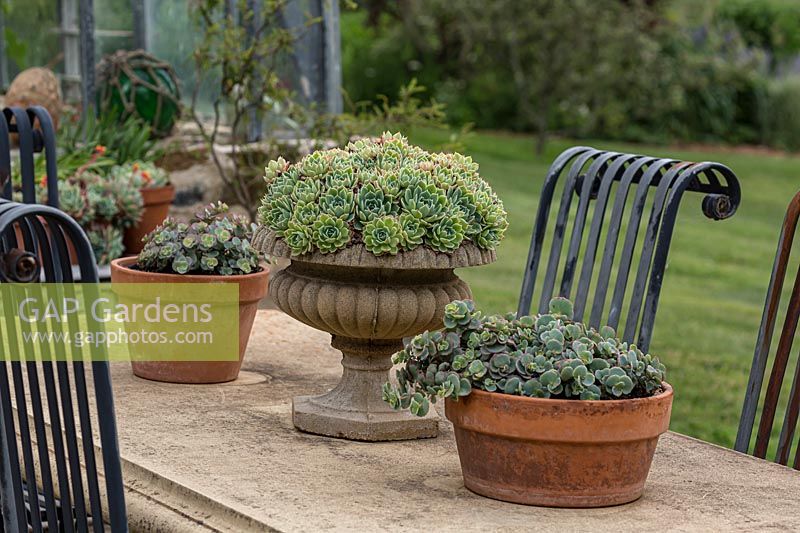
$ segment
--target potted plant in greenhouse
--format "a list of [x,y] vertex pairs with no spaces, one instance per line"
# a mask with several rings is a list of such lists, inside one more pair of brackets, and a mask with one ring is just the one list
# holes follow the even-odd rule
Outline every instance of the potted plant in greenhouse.
[[261,224],[254,239],[255,246],[267,255],[292,258],[290,267],[274,275],[270,292],[279,308],[304,323],[332,334],[332,346],[343,352],[341,382],[327,394],[293,398],[293,421],[296,427],[307,432],[368,441],[434,437],[439,427],[434,415],[422,419],[394,411],[381,401],[381,388],[391,367],[391,355],[403,347],[401,338],[440,326],[444,307],[452,300],[471,297],[469,287],[453,273],[455,268],[491,263],[508,224],[502,203],[478,173],[478,165],[469,158],[458,154],[429,153],[408,143],[404,137],[386,133],[377,139],[365,139],[350,143],[346,148],[313,152],[292,166],[282,159],[270,162],[266,169],[267,191],[258,215]]
[[[106,265],[123,254],[123,231],[134,224],[141,217],[142,203],[138,190],[127,181],[116,176],[102,176],[91,171],[82,171],[66,179],[60,180],[58,184],[60,208],[78,222],[85,231],[93,249],[96,261],[100,265]],[[46,185],[43,181],[40,185],[40,195],[46,195]],[[74,250],[69,250],[74,264],[76,261]]]
[[515,503],[562,507],[597,507],[626,503],[637,499],[642,493],[659,436],[668,429],[673,395],[672,388],[664,380],[666,371],[660,360],[616,338],[613,328],[595,330],[572,320],[572,304],[564,298],[552,299],[548,313],[535,316],[483,316],[470,301],[457,301],[446,305],[443,330],[422,333],[410,340],[392,361],[403,366],[397,372],[397,384],[384,384],[384,400],[396,409],[406,409],[423,417],[436,399],[445,399],[446,416],[453,423],[465,486],[478,494]]
[[238,284],[239,290],[239,358],[235,361],[211,361],[206,359],[194,361],[132,361],[133,372],[137,376],[157,381],[177,383],[216,383],[234,380],[238,376],[249,339],[259,302],[266,295],[269,271],[266,265],[259,262],[259,255],[250,242],[252,228],[242,217],[235,215],[226,216],[229,207],[222,203],[209,205],[185,224],[170,218],[145,238],[145,245],[138,257],[128,257],[113,261],[111,267],[112,283],[223,283]]
[[138,189],[142,197],[142,212],[139,221],[125,229],[124,238],[124,245],[127,254],[137,254],[143,250],[143,238],[151,232],[166,219],[171,204],[175,197],[175,187],[169,183],[169,177],[167,172],[151,163],[140,161],[136,161],[123,165],[116,166],[109,171],[111,176],[121,180],[127,180]]

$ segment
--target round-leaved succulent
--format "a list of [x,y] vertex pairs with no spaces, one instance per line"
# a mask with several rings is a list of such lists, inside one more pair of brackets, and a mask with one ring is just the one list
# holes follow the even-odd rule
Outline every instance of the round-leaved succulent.
[[591,400],[606,400],[650,397],[662,391],[667,371],[658,358],[644,353],[635,346],[619,340],[612,328],[605,326],[598,331],[572,319],[573,305],[563,297],[551,300],[548,313],[532,316],[484,316],[471,301],[454,301],[446,306],[442,330],[425,332],[409,340],[402,351],[393,356],[394,363],[403,365],[397,371],[397,384],[385,383],[383,391],[383,399],[397,409],[408,409],[417,414],[428,413],[430,403],[445,398],[455,399],[469,394],[474,389],[528,397]]
[[180,274],[215,275],[240,275],[253,273],[259,270],[259,255],[250,243],[253,227],[238,215],[226,215],[228,208],[226,204],[219,202],[207,206],[186,223],[169,218],[145,238],[145,245],[137,260],[137,264],[140,269],[149,272]]

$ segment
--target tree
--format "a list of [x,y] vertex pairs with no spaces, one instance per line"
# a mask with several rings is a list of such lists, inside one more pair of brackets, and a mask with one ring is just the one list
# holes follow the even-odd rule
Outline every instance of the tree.
[[[196,29],[202,34],[194,54],[196,79],[192,96],[192,115],[207,145],[221,179],[232,192],[240,205],[254,218],[258,204],[254,197],[254,185],[261,182],[261,175],[252,176],[244,170],[257,166],[246,149],[248,138],[247,125],[289,102],[291,94],[281,76],[282,64],[302,28],[284,28],[276,23],[287,0],[236,0],[233,10],[228,0],[194,0],[192,4]],[[213,121],[209,126],[203,119],[198,107],[198,98],[203,80],[208,78],[210,73],[220,73],[220,82],[212,103]],[[223,162],[215,146],[224,130],[223,121],[230,125],[230,137],[226,140],[230,147],[229,162]],[[317,19],[308,19],[307,25],[317,23]]]

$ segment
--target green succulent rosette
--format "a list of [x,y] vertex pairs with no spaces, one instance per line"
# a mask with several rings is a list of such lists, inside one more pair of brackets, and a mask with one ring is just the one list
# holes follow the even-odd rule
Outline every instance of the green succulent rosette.
[[312,244],[323,253],[332,253],[343,248],[350,242],[351,234],[349,227],[343,220],[331,216],[327,214],[321,214],[312,227]]
[[399,218],[400,232],[400,244],[403,250],[410,250],[422,244],[426,233],[426,228],[423,221],[411,214],[406,212],[401,214]]
[[363,228],[363,238],[366,249],[376,255],[390,254],[394,255],[398,253],[401,240],[401,234],[402,230],[398,220],[390,216],[386,216],[369,221]]
[[339,186],[329,188],[320,198],[319,201],[319,208],[321,212],[343,220],[349,222],[355,217],[355,197],[352,190],[348,188]]
[[442,253],[452,253],[467,241],[484,250],[493,250],[500,244],[507,227],[507,217],[501,201],[479,174],[479,167],[471,158],[459,154],[431,153],[412,145],[401,135],[385,133],[378,138],[364,138],[349,143],[346,148],[313,152],[292,165],[280,158],[268,163],[265,169],[266,192],[258,212],[258,221],[286,242],[293,256],[315,251],[329,254],[346,246],[363,244],[369,252],[378,255],[392,255],[424,246]]
[[305,254],[311,251],[312,247],[312,234],[310,227],[300,223],[290,222],[284,233],[284,238],[291,251],[291,255],[297,256]]
[[455,250],[460,246],[464,239],[467,226],[459,214],[452,214],[443,218],[428,228],[425,237],[424,242],[433,249],[440,252],[449,253]]

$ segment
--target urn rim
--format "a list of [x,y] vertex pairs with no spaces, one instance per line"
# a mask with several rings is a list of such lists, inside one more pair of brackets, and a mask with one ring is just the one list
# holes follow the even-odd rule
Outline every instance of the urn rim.
[[285,241],[271,229],[262,225],[257,228],[253,238],[253,246],[262,253],[275,257],[290,259],[291,261],[356,268],[389,268],[401,270],[417,270],[450,269],[484,265],[494,262],[496,258],[496,250],[484,250],[470,242],[465,242],[450,254],[438,252],[422,245],[410,251],[402,251],[395,255],[377,256],[367,250],[363,243],[355,244],[333,253],[324,254],[317,250],[298,256],[293,256]]

